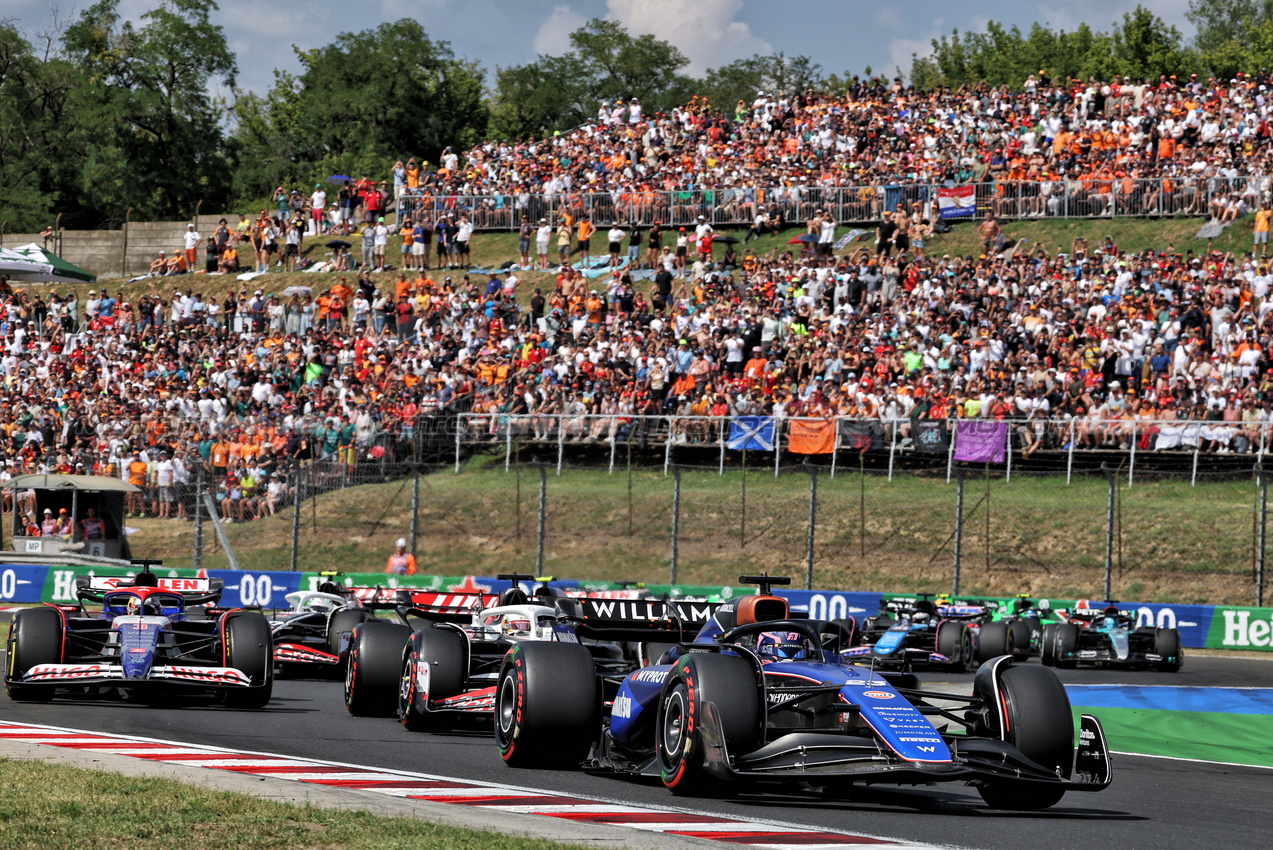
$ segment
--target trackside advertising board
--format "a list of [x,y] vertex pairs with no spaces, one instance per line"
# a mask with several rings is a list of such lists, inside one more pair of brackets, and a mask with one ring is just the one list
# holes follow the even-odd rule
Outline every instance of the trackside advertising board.
[[[1273,608],[1120,602],[1119,608],[1135,608],[1140,625],[1179,629],[1184,647],[1273,651]],[[0,604],[75,603],[74,579],[78,576],[130,576],[133,571],[105,568],[92,569],[57,566],[0,564]],[[327,578],[316,572],[288,572],[207,570],[205,576],[224,580],[222,604],[228,607],[286,607],[285,595],[300,589],[315,589]],[[862,618],[877,613],[883,601],[908,595],[842,591],[778,589],[779,594],[789,599],[793,610],[816,619]],[[752,587],[687,586],[653,585],[643,588],[613,582],[562,580],[553,579],[550,584],[571,593],[591,593],[624,599],[642,593],[722,601],[755,591]],[[511,583],[483,576],[394,576],[381,573],[340,575],[337,580],[348,586],[380,586],[497,594]],[[195,570],[159,567],[154,571],[162,579],[195,578]],[[1039,607],[1057,610],[1073,608],[1074,599],[1035,599]],[[1014,599],[957,597],[958,601],[989,601],[1007,608]]]

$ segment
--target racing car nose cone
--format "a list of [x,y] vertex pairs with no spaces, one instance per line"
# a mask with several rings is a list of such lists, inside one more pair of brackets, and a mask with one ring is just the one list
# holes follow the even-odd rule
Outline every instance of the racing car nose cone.
[[121,664],[125,679],[143,679],[148,677],[153,662],[157,641],[161,631],[157,623],[146,622],[142,617],[126,619],[118,617],[116,624],[120,637]]

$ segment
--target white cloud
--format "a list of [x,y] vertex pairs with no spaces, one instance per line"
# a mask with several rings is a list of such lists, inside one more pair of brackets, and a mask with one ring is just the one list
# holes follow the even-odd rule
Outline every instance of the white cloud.
[[749,23],[734,20],[743,7],[743,0],[624,0],[607,0],[608,18],[620,21],[633,35],[649,33],[678,47],[690,61],[687,71],[692,75],[701,75],[709,68],[758,53],[765,54],[773,52],[772,44],[751,32]]
[[569,35],[586,24],[588,19],[565,5],[557,5],[546,21],[542,24],[534,40],[534,48],[537,53],[543,55],[558,55],[566,53],[571,49]]

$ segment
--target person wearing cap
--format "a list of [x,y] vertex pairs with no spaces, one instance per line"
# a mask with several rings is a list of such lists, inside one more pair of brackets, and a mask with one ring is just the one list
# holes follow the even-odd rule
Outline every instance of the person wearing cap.
[[188,269],[196,268],[197,250],[202,241],[201,235],[197,232],[193,223],[189,223],[183,236],[184,241],[183,245],[185,262]]
[[56,536],[56,531],[58,526],[57,519],[55,518],[51,509],[46,507],[43,511],[42,521],[40,525],[40,536],[50,538]]
[[395,551],[389,556],[385,572],[389,574],[410,576],[416,574],[417,567],[414,555],[407,551],[407,542],[405,538],[397,538]]
[[315,184],[314,190],[309,199],[312,225],[314,235],[320,235],[324,232],[324,214],[327,200],[327,196],[321,184]]
[[540,218],[535,231],[536,249],[536,267],[542,270],[548,270],[548,253],[552,230],[547,218]]
[[377,272],[384,271],[389,231],[383,216],[378,216],[377,221],[373,227],[373,251],[374,255],[373,264]]

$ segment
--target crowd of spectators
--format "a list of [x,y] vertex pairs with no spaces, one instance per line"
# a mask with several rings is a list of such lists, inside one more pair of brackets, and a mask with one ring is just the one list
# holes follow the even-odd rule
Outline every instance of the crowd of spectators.
[[[385,273],[384,210],[416,193],[542,195],[596,188],[636,197],[648,188],[728,190],[756,233],[773,229],[758,192],[763,187],[829,187],[908,179],[932,181],[1080,180],[1103,173],[1171,176],[1182,188],[1263,171],[1268,156],[1267,78],[1222,83],[1028,80],[1018,92],[981,87],[931,92],[856,83],[846,97],[762,95],[724,116],[701,103],[647,118],[636,103],[606,110],[595,124],[539,142],[486,143],[461,156],[447,150],[438,168],[410,161],[394,168],[393,186],[357,181],[367,191],[335,202],[350,213],[331,216],[322,185],[307,200],[279,193],[287,214],[223,224],[194,247],[253,244],[259,257],[267,221],[280,217],[296,234],[357,224],[373,238],[363,262],[316,295],[271,293],[257,280],[213,297],[186,287],[155,289],[132,302],[104,287],[16,291],[1,279],[0,480],[25,471],[79,472],[121,476],[143,487],[129,513],[186,517],[189,488],[201,469],[227,520],[267,516],[292,496],[287,471],[296,460],[357,464],[377,445],[412,438],[419,414],[464,404],[487,435],[514,423],[529,438],[605,439],[642,414],[667,416],[677,441],[714,441],[718,432],[693,416],[848,417],[900,424],[891,433],[904,440],[918,418],[1010,419],[1025,453],[1074,441],[1083,448],[1127,446],[1134,429],[1146,449],[1170,423],[1200,419],[1203,450],[1251,452],[1267,446],[1273,406],[1268,350],[1273,332],[1273,278],[1262,252],[1124,251],[1113,240],[1008,251],[992,217],[982,223],[985,254],[953,257],[931,240],[929,209],[872,209],[877,242],[853,243],[842,257],[829,249],[839,226],[828,209],[797,220],[810,237],[803,249],[759,254],[747,244],[720,244],[709,210],[686,229],[649,226],[594,232],[587,215],[528,220],[521,229],[523,263],[558,249],[554,274],[527,294],[515,275],[464,274],[474,218],[461,211],[432,263],[433,231],[418,251],[403,232],[425,223],[404,217],[391,228],[403,244],[403,265]],[[1254,180],[1238,191],[1260,221],[1268,232],[1267,186]],[[569,266],[579,254],[610,255],[604,271]]]

